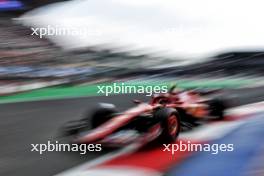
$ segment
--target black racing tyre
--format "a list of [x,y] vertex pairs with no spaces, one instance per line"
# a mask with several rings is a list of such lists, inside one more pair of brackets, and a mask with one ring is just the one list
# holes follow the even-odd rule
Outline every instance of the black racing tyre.
[[161,108],[163,109],[159,109],[156,113],[155,111],[154,117],[158,119],[160,121],[162,129],[162,132],[158,140],[163,143],[170,143],[174,142],[177,138],[179,134],[180,130],[180,118],[178,113],[176,109],[170,108]]
[[91,125],[92,129],[97,127],[109,120],[113,117],[116,112],[117,114],[117,111],[114,105],[110,104],[98,104],[100,105],[96,108],[91,117]]
[[216,120],[220,120],[224,119],[224,114],[226,107],[226,106],[223,100],[217,99],[213,99],[208,102],[210,112],[210,116],[212,116],[216,118]]

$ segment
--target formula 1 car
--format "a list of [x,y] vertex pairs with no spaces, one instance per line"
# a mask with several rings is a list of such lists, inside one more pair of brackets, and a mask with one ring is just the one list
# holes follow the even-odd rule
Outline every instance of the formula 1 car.
[[63,128],[63,132],[65,135],[73,137],[72,143],[99,143],[103,145],[112,147],[121,146],[136,142],[144,144],[154,141],[158,141],[162,143],[170,143],[176,140],[180,131],[193,127],[197,121],[207,119],[223,119],[225,107],[224,102],[217,99],[208,99],[199,92],[194,90],[188,91],[176,90],[178,89],[174,86],[167,92],[169,93],[154,95],[149,103],[145,103],[138,100],[133,101],[138,105],[123,112],[117,112],[116,107],[112,104],[101,103],[93,114],[80,120],[68,122]]

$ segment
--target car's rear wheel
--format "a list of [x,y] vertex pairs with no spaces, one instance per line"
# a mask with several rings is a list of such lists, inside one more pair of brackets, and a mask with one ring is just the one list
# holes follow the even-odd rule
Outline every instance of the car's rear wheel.
[[210,112],[210,116],[216,117],[215,118],[216,120],[220,120],[224,119],[224,112],[226,108],[226,106],[224,102],[225,101],[223,101],[219,99],[213,99],[208,102]]
[[158,140],[163,143],[169,143],[174,142],[177,138],[179,134],[180,130],[180,118],[178,113],[177,110],[176,110],[172,108],[162,108],[155,113],[155,118],[156,118],[161,122],[162,132]]

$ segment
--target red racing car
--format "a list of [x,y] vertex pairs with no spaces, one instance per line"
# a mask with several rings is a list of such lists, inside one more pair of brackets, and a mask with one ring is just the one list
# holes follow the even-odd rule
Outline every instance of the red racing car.
[[215,119],[223,119],[225,107],[224,102],[217,99],[211,99],[207,98],[198,91],[193,90],[187,91],[178,90],[174,85],[167,94],[154,95],[151,100],[147,103],[136,100],[133,101],[138,105],[123,112],[118,112],[113,104],[101,103],[91,116],[81,119],[82,120],[68,122],[63,128],[63,132],[65,135],[73,137],[71,142],[78,143],[99,143],[108,146],[116,147],[117,146],[123,146],[131,143],[138,142],[145,144],[154,141],[158,141],[162,143],[170,143],[176,140],[180,131],[190,129],[199,123],[196,122]]

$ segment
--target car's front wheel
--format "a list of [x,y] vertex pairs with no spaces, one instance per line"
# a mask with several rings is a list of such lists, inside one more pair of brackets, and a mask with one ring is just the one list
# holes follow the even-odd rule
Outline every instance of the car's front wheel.
[[93,113],[91,117],[91,127],[94,128],[98,127],[99,126],[112,118],[117,111],[114,105],[110,104],[102,103],[101,105],[100,103]]

